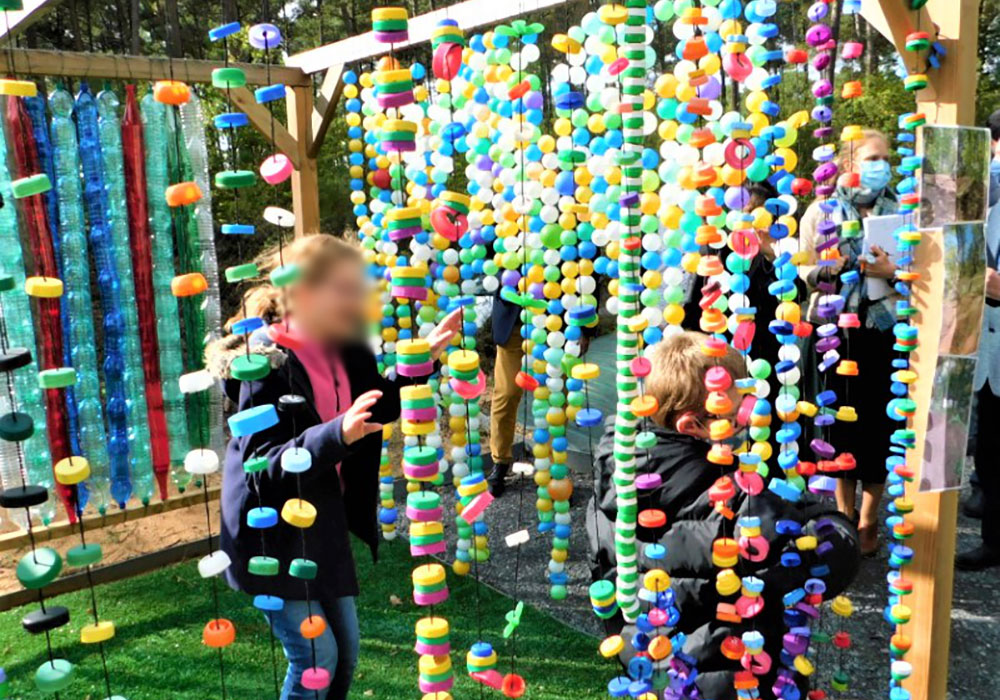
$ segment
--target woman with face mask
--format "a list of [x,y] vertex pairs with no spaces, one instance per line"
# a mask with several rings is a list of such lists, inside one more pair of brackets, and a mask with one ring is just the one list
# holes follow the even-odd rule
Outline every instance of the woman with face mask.
[[[873,279],[883,279],[892,286],[897,267],[885,250],[873,245],[869,254],[862,254],[864,218],[895,214],[898,200],[889,185],[891,177],[889,141],[879,131],[865,130],[863,139],[841,144],[837,191],[826,206],[816,201],[806,210],[800,223],[800,250],[803,260],[798,271],[808,287],[808,320],[817,327],[857,317],[857,327],[838,329],[842,343],[833,352],[858,363],[858,376],[839,374],[836,356],[823,373],[819,368],[825,357],[815,351],[816,333],[809,340],[808,352],[803,352],[808,398],[825,389],[832,389],[837,395],[835,406],[853,406],[858,416],[854,423],[837,419],[831,426],[819,428],[820,436],[834,446],[838,454],[848,453],[854,457],[855,469],[833,473],[839,478],[837,494],[838,509],[858,523],[862,553],[869,557],[878,551],[879,506],[886,476],[885,462],[892,433],[898,425],[886,416],[885,406],[893,397],[890,390],[893,352],[896,293],[873,300],[868,293],[868,282]],[[836,223],[838,244],[824,249],[825,237],[819,232],[829,228]],[[831,295],[843,296],[843,308],[831,303]],[[856,509],[858,483],[861,487],[861,507]]]

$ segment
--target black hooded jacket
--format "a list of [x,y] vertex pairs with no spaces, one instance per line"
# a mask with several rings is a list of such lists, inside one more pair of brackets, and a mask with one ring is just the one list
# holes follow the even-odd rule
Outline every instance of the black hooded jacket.
[[[344,443],[341,432],[342,415],[324,424],[316,411],[312,388],[305,368],[292,351],[277,348],[262,329],[250,337],[251,352],[269,355],[273,370],[261,381],[239,382],[229,377],[228,367],[232,359],[246,350],[241,344],[233,347],[222,346],[229,338],[214,346],[206,359],[213,373],[224,378],[227,397],[241,410],[264,404],[278,405],[280,396],[293,393],[305,397],[307,406],[294,420],[286,413],[279,410],[280,422],[268,430],[241,438],[230,438],[225,455],[221,500],[222,514],[221,545],[233,561],[226,574],[230,586],[247,593],[272,595],[291,600],[305,599],[304,581],[287,575],[291,559],[305,557],[318,563],[318,576],[310,585],[311,596],[325,599],[358,595],[358,584],[348,533],[353,533],[370,547],[374,559],[377,553],[378,537],[377,511],[381,432],[373,433],[350,445]],[[411,381],[390,381],[379,374],[373,353],[361,344],[342,347],[340,356],[349,374],[352,401],[369,390],[380,389],[384,396],[373,406],[371,422],[391,423],[400,416],[399,387]],[[300,475],[303,498],[316,507],[317,515],[314,525],[301,531],[280,520],[276,526],[261,531],[247,527],[247,511],[260,506],[274,508],[280,515],[284,502],[297,497],[297,476],[281,469],[281,453],[295,445],[312,453],[312,467]],[[281,572],[276,576],[257,576],[246,571],[250,558],[262,554],[279,559]],[[245,472],[242,464],[253,455],[268,458],[268,469],[251,475]],[[346,498],[333,465],[341,463]]]
[[[637,474],[658,472],[664,484],[653,492],[639,492],[639,510],[656,507],[666,514],[666,528],[655,531],[637,527],[637,539],[642,543],[656,542],[667,548],[664,560],[650,561],[639,547],[639,571],[661,568],[670,575],[681,618],[675,630],[688,635],[684,651],[695,658],[702,697],[718,700],[734,699],[733,674],[739,664],[722,656],[720,645],[729,634],[739,635],[745,628],[716,620],[716,606],[722,599],[714,586],[719,569],[711,562],[712,541],[721,537],[739,536],[736,520],[745,515],[760,517],[763,536],[770,542],[770,551],[764,562],[752,563],[741,558],[735,572],[740,576],[754,575],[764,581],[765,608],[751,623],[765,635],[765,649],[773,659],[772,673],[761,678],[760,697],[772,697],[770,686],[778,669],[784,627],[782,594],[799,587],[810,577],[809,567],[817,563],[815,556],[802,555],[803,564],[792,569],[780,565],[781,552],[794,550],[791,536],[776,534],[778,520],[795,520],[810,534],[819,520],[830,519],[835,532],[825,537],[834,547],[820,560],[831,568],[831,573],[823,578],[827,585],[826,599],[841,593],[855,577],[860,563],[856,529],[831,506],[811,498],[798,503],[787,502],[767,490],[750,499],[740,489],[729,504],[737,516],[729,521],[714,509],[707,492],[723,471],[707,460],[708,443],[689,436],[654,426],[650,427],[659,440],[649,451],[637,450]],[[587,528],[594,578],[615,578],[614,524],[617,512],[614,483],[613,426],[610,420],[594,456],[595,496],[587,508]],[[622,631],[629,637],[631,625]],[[724,600],[732,603],[736,596]]]

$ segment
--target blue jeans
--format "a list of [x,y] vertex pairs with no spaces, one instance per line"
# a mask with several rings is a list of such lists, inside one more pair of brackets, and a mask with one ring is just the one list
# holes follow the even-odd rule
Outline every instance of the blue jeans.
[[[283,611],[268,614],[275,635],[282,645],[289,664],[281,695],[281,700],[346,700],[358,658],[360,640],[355,597],[343,597],[325,601],[312,600],[311,605],[312,614],[322,616],[327,623],[324,633],[313,640],[304,639],[300,631],[300,624],[310,615],[306,601],[285,601]],[[303,688],[300,682],[303,671],[314,666],[328,670],[332,680],[328,689],[317,692]]]

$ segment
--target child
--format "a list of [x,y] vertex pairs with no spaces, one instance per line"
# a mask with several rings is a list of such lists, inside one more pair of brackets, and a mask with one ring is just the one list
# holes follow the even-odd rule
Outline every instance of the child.
[[[281,699],[343,700],[347,696],[358,654],[359,632],[354,599],[360,592],[347,532],[354,533],[376,553],[378,529],[376,519],[378,469],[383,425],[400,416],[399,382],[380,376],[372,353],[361,341],[370,300],[359,250],[332,236],[320,234],[299,238],[283,250],[283,263],[298,265],[302,278],[284,294],[266,283],[250,291],[245,298],[245,314],[273,324],[252,333],[249,352],[268,355],[273,371],[260,381],[240,382],[231,377],[230,362],[247,352],[240,336],[230,336],[209,349],[208,363],[225,381],[226,394],[243,410],[268,403],[279,408],[280,423],[265,431],[230,440],[226,454],[222,492],[222,547],[233,561],[226,575],[231,586],[248,594],[277,596],[285,601],[282,611],[268,613],[275,634],[281,642],[289,664]],[[247,511],[262,506],[281,511],[285,501],[298,497],[299,480],[304,498],[316,507],[317,517],[311,528],[297,529],[282,521],[268,529],[250,529],[247,524]],[[311,453],[312,467],[299,475],[282,472],[281,454],[294,445]],[[452,313],[428,337],[435,359],[450,341],[461,319]],[[333,682],[317,694],[301,686],[302,671],[313,666],[328,670]],[[319,569],[306,594],[305,580],[288,575],[291,560],[299,557],[313,560]],[[275,577],[248,573],[250,558],[263,555],[279,559],[280,569]],[[325,617],[325,631],[311,642],[303,637],[299,625],[311,615]],[[243,465],[253,457],[266,457],[267,469],[249,474]]]
[[[653,491],[640,491],[638,509],[661,509],[666,517],[666,526],[653,530],[637,527],[639,543],[658,543],[667,549],[663,560],[649,560],[639,545],[639,571],[661,568],[669,574],[681,617],[673,631],[688,635],[682,651],[694,658],[701,697],[722,700],[736,697],[732,675],[741,665],[724,657],[720,645],[727,638],[753,626],[763,634],[773,663],[771,671],[760,678],[761,697],[772,697],[771,687],[780,664],[782,637],[787,630],[783,615],[782,595],[801,586],[810,575],[809,568],[815,562],[803,555],[801,566],[786,568],[779,562],[782,553],[794,547],[792,535],[775,532],[779,521],[795,521],[808,533],[814,533],[818,522],[827,519],[831,526],[823,538],[833,546],[821,559],[832,571],[823,577],[828,587],[823,598],[835,596],[851,582],[860,564],[855,528],[833,508],[809,499],[791,504],[767,490],[749,500],[740,489],[728,504],[736,516],[730,520],[720,514],[709,500],[709,490],[722,473],[732,473],[737,466],[721,467],[708,461],[710,416],[706,415],[704,378],[709,367],[720,363],[735,380],[746,376],[745,361],[734,349],[718,361],[702,353],[701,346],[707,336],[694,332],[683,332],[660,341],[651,351],[652,371],[646,379],[645,391],[659,401],[659,410],[645,429],[654,432],[658,442],[648,450],[638,450],[636,474],[655,473],[662,477],[662,486]],[[712,563],[712,544],[717,538],[739,536],[735,521],[748,514],[760,518],[762,533],[771,545],[766,559],[755,564],[742,557],[735,569],[740,577],[752,575],[764,580],[764,609],[744,625],[734,625],[716,619],[718,602],[734,602],[735,596],[721,597],[716,590],[716,577],[720,569]],[[595,454],[595,496],[587,510],[587,526],[595,578],[614,578],[616,497],[612,475],[614,471],[614,433],[610,424]],[[733,406],[741,404],[734,387],[730,388]],[[782,474],[774,457],[771,473]],[[622,633],[630,637],[631,627]]]

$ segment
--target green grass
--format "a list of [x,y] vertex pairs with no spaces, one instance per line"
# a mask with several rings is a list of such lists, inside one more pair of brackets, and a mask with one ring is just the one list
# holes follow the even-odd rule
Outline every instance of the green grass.
[[[209,582],[200,579],[193,561],[132,579],[97,587],[101,618],[115,621],[118,635],[106,646],[113,693],[134,700],[203,700],[220,697],[217,653],[201,644],[201,628],[213,615]],[[384,543],[378,565],[358,546],[355,551],[363,591],[358,602],[362,634],[361,657],[350,697],[419,698],[416,667],[417,655],[413,652],[414,624],[423,614],[410,597],[410,572],[413,565],[405,542]],[[526,609],[519,629],[517,671],[527,682],[526,698],[536,700],[604,698],[603,688],[613,670],[597,653],[597,642],[532,609]],[[235,622],[237,641],[224,651],[228,697],[237,700],[270,700],[273,696],[268,628],[263,618],[252,606],[249,599],[220,585],[222,615]],[[501,635],[505,613],[513,607],[510,599],[469,579],[460,579],[448,573],[452,596],[438,611],[450,619],[457,681],[453,692],[456,698],[479,697],[480,689],[464,672],[464,654],[477,638],[477,587],[484,635],[501,653],[505,648]],[[97,649],[79,644],[79,627],[89,621],[89,591],[60,596],[56,602],[71,609],[71,624],[52,633],[55,654],[76,664],[76,680],[62,698],[98,700],[106,696]],[[32,680],[36,668],[46,660],[44,637],[29,636],[21,627],[20,618],[34,606],[0,613],[0,662],[11,681],[11,697],[19,700],[42,699]],[[509,648],[498,669],[505,674],[510,670]],[[285,665],[279,646],[279,670],[283,677]],[[499,692],[486,690],[484,697],[502,698]]]

